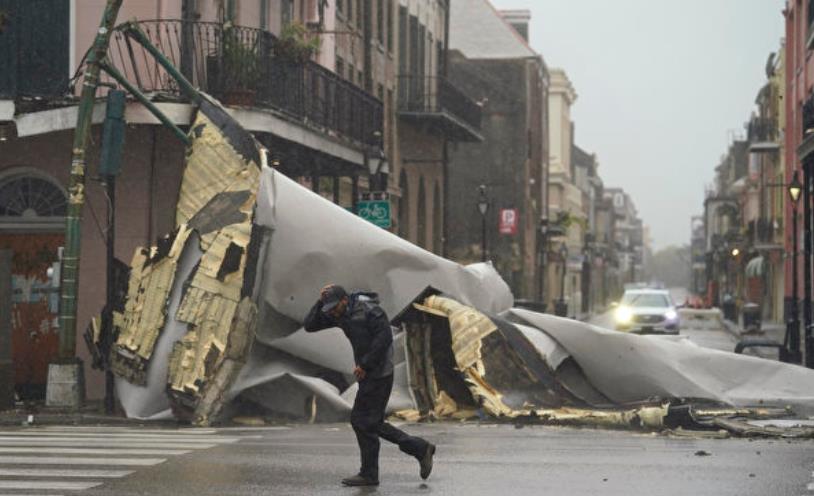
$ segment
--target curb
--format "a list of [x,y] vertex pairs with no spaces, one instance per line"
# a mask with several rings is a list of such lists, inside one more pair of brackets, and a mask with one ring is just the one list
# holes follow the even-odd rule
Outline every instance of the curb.
[[147,421],[127,418],[123,416],[109,415],[92,412],[74,412],[54,409],[42,411],[19,409],[0,412],[0,427],[10,427],[46,425],[51,426],[59,425],[66,426],[91,425],[98,426],[130,426],[134,427],[149,426],[160,426],[173,427],[179,425],[177,421]]

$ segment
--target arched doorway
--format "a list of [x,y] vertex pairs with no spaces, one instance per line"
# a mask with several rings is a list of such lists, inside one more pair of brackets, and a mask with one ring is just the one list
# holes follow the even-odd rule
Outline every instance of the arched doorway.
[[409,236],[409,213],[408,209],[409,201],[409,189],[407,175],[404,169],[402,168],[399,179],[399,186],[401,193],[398,202],[398,232],[399,236],[407,240]]
[[67,211],[67,194],[55,180],[35,170],[15,169],[0,175],[0,249],[11,250],[12,304],[11,350],[15,392],[23,399],[40,399],[44,397],[48,366],[58,355],[59,340],[57,324],[59,289],[58,273],[59,251],[64,244],[64,224]]
[[438,254],[441,254],[442,250],[442,211],[443,207],[441,201],[440,185],[437,181],[435,184],[433,196],[433,251]]
[[417,244],[423,248],[427,248],[427,226],[426,203],[426,196],[424,182],[424,178],[420,177],[419,182],[419,186],[417,204],[418,211],[417,216],[417,228],[418,232],[417,239]]

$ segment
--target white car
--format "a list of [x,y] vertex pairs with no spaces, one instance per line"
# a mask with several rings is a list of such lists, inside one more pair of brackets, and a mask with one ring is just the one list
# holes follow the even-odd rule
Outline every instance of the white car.
[[624,294],[614,312],[615,330],[634,333],[647,334],[657,333],[674,334],[679,333],[679,317],[668,290],[650,289],[628,289]]

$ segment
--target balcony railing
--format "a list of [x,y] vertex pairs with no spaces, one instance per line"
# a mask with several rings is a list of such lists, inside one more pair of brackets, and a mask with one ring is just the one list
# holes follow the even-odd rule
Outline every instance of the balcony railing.
[[464,141],[480,141],[481,107],[444,78],[436,76],[425,76],[401,75],[398,79],[398,110],[400,114],[418,117],[424,116],[446,121],[447,129],[452,132],[452,138]]
[[811,95],[804,103],[802,109],[802,132],[803,134],[802,138],[805,139],[814,133],[814,95]]
[[772,119],[764,117],[755,117],[749,122],[748,129],[748,139],[750,143],[775,142],[778,138],[778,129],[775,121]]
[[[383,107],[379,100],[314,62],[293,57],[275,36],[263,30],[215,23],[173,20],[139,21],[138,26],[155,46],[199,89],[214,96],[227,105],[236,105],[276,110],[303,124],[333,135],[369,145],[378,145],[383,127]],[[112,38],[108,56],[114,66],[144,93],[171,100],[185,100],[176,83],[135,40],[131,39],[123,29],[117,29]]]

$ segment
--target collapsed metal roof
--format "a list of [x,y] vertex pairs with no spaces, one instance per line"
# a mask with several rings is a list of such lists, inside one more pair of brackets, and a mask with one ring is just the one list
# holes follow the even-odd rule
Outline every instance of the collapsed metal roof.
[[814,371],[781,363],[715,351],[656,337],[628,335],[511,307],[514,301],[506,284],[489,264],[463,266],[434,255],[351,214],[267,166],[266,151],[214,101],[204,98],[195,118],[176,214],[176,228],[154,247],[138,249],[133,259],[124,311],[113,316],[118,338],[109,352],[120,401],[128,416],[140,418],[178,417],[201,425],[216,421],[246,406],[271,414],[315,420],[339,420],[348,416],[355,394],[350,347],[339,329],[308,335],[302,329],[303,319],[325,282],[379,292],[387,314],[397,317],[395,387],[388,409],[405,418],[488,418],[545,423],[657,428],[681,426],[723,428],[736,433],[754,432],[759,427],[740,424],[742,418],[779,416],[814,413]]

